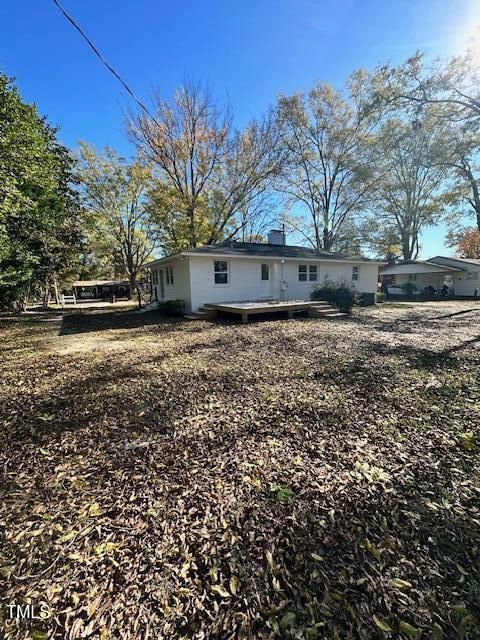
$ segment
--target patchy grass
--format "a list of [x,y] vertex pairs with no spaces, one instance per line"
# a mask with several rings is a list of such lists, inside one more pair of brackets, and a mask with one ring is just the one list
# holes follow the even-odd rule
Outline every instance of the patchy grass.
[[480,472],[479,303],[455,302],[357,310],[351,318],[335,321],[304,319],[249,324],[168,321],[153,313],[95,312],[78,315],[40,314],[0,320],[1,361],[0,406],[3,439],[0,446],[0,590],[3,604],[47,601],[53,616],[51,620],[6,624],[7,607],[1,608],[5,638],[86,638],[259,638],[480,638]]

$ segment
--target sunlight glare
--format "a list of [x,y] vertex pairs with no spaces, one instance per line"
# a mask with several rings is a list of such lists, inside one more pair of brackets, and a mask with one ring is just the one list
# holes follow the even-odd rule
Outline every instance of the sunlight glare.
[[462,52],[473,45],[480,52],[480,0],[465,0],[457,23],[453,25],[451,36],[448,43],[448,48],[452,54],[458,54]]

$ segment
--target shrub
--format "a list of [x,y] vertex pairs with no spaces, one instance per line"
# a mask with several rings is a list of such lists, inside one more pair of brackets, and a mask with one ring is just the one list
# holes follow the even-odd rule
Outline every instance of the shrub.
[[335,292],[335,297],[333,302],[334,306],[338,307],[339,311],[346,313],[350,313],[355,303],[355,293],[350,289],[346,287],[338,287]]
[[316,300],[325,301],[333,304],[333,299],[334,301],[336,288],[333,284],[324,284],[322,287],[316,288],[312,291],[311,296],[311,300],[314,301]]
[[159,305],[159,309],[169,316],[174,317],[180,317],[184,315],[186,307],[185,301],[181,299],[174,299],[163,302]]
[[406,283],[401,285],[402,290],[403,290],[406,295],[411,295],[415,292],[417,291],[417,285],[412,282],[408,282]]
[[319,288],[314,289],[311,294],[311,300],[324,300],[344,313],[350,313],[355,303],[355,292],[347,287],[345,286],[336,287],[329,284],[327,284]]

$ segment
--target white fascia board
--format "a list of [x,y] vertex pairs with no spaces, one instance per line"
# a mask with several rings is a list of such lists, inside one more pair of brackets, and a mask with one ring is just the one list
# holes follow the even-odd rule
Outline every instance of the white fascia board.
[[296,257],[271,256],[251,255],[244,255],[216,253],[202,253],[184,252],[180,255],[191,257],[194,257],[222,259],[250,259],[266,261],[277,261],[279,260],[301,262],[320,262],[339,263],[356,265],[357,264],[375,264],[379,266],[388,263],[380,261],[359,259],[344,259],[326,258],[318,257],[314,258]]
[[152,267],[160,264],[164,264],[177,259],[181,258],[186,255],[183,251],[182,253],[180,253],[164,257],[150,262],[145,265],[144,266],[148,268],[152,268]]

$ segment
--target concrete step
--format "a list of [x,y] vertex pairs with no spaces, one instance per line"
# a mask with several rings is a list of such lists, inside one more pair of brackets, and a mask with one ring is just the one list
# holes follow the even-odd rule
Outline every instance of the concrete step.
[[336,309],[334,307],[330,306],[328,307],[311,307],[310,306],[309,311],[317,313],[327,313],[329,312],[336,311]]
[[202,307],[199,307],[198,311],[193,313],[199,313],[207,315],[214,316],[216,312],[215,313],[215,309],[204,306],[200,306]]
[[211,310],[203,311],[200,310],[196,312],[192,312],[188,314],[184,314],[184,318],[191,320],[206,320],[211,319],[215,317],[215,313]]
[[328,319],[335,318],[346,317],[348,314],[339,311],[333,308],[325,310],[318,310],[310,307],[309,313],[310,317],[324,318]]
[[339,318],[348,317],[349,314],[343,312],[335,311],[334,312],[328,313],[323,315],[324,318],[329,319]]

